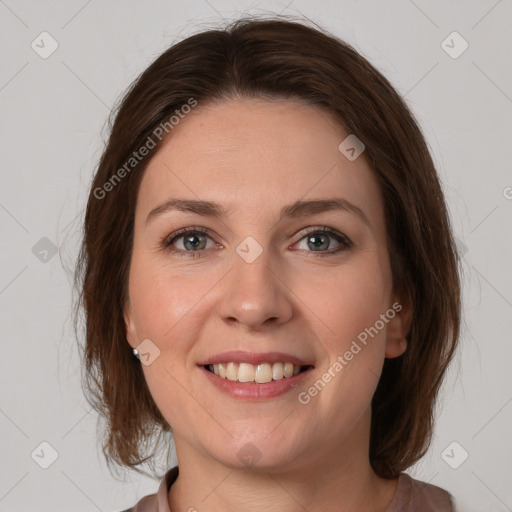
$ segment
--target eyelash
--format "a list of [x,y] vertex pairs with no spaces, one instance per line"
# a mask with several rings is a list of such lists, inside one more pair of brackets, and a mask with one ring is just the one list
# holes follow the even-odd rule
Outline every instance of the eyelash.
[[[181,229],[166,237],[162,241],[162,245],[164,249],[180,257],[186,257],[199,258],[203,252],[207,251],[207,249],[203,249],[196,251],[187,251],[180,249],[172,249],[171,245],[186,234],[200,233],[204,234],[213,239],[212,234],[209,229],[194,226]],[[310,257],[320,257],[331,256],[348,249],[353,245],[349,238],[342,234],[326,226],[321,228],[316,227],[302,235],[302,236],[294,245],[298,243],[308,236],[319,233],[326,234],[335,239],[335,240],[342,245],[334,250],[328,251],[305,251],[315,253]]]

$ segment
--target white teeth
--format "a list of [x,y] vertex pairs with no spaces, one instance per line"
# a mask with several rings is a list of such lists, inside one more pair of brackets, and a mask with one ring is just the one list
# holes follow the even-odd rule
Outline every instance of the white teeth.
[[283,378],[284,376],[284,367],[283,363],[274,363],[272,367],[272,374],[273,380],[279,380]]
[[227,364],[226,371],[226,377],[227,379],[232,381],[236,381],[238,376],[238,364],[232,362]]
[[239,363],[229,362],[211,365],[210,368],[213,367],[213,373],[219,377],[227,379],[231,381],[248,382],[267,383],[273,380],[280,380],[284,378],[289,378],[300,373],[301,366],[290,363],[277,362],[272,364],[268,363],[263,363],[256,366],[248,363]]
[[268,363],[264,363],[259,365],[258,365],[257,369],[255,373],[255,382],[260,383],[264,383],[271,382],[272,380],[272,366]]
[[285,363],[284,366],[284,375],[285,377],[289,377],[293,376],[293,364],[289,363]]
[[244,363],[240,363],[238,373],[238,380],[241,382],[253,382],[255,377],[255,367],[251,364]]

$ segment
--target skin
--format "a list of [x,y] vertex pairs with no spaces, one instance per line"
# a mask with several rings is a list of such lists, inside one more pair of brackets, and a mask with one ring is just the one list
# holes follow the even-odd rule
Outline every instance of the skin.
[[[127,337],[132,348],[149,338],[160,350],[159,357],[143,369],[152,397],[173,429],[180,474],[169,493],[170,510],[225,511],[384,511],[392,500],[399,480],[383,480],[372,471],[368,456],[372,399],[385,358],[399,357],[404,351],[411,309],[404,307],[306,406],[298,402],[298,392],[308,390],[365,329],[373,325],[399,298],[393,292],[382,199],[378,185],[363,155],[351,162],[337,148],[347,135],[328,112],[296,101],[237,99],[197,107],[173,129],[170,137],[152,158],[141,183],[136,206],[133,252],[129,277],[129,300],[124,309]],[[254,403],[230,397],[211,385],[197,364],[211,355],[230,350],[287,352],[310,361],[316,366],[298,388],[276,398]],[[343,198],[360,208],[368,222],[351,212],[331,211],[278,221],[281,208],[297,200],[333,198]],[[222,219],[173,210],[146,221],[149,212],[174,197],[214,201],[230,209],[230,215]],[[203,250],[199,258],[193,258],[181,237],[171,246],[185,257],[165,250],[161,242],[181,228],[207,227],[213,236],[198,234]],[[328,248],[315,249],[302,229],[319,232],[326,226],[349,238],[353,245],[334,254],[333,250],[344,245],[330,236]],[[262,254],[249,264],[236,253],[237,246],[249,235],[261,245]],[[236,455],[248,442],[256,446],[261,456],[250,468]]]

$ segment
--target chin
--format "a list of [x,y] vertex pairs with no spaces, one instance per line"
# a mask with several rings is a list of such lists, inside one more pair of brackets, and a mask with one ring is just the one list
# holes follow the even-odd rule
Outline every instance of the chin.
[[286,446],[281,444],[277,447],[275,442],[270,442],[268,438],[263,437],[259,439],[256,437],[251,441],[245,440],[233,444],[228,449],[225,445],[221,453],[214,453],[214,451],[210,451],[211,456],[219,463],[234,470],[246,470],[256,472],[270,472],[281,471],[294,465],[294,461],[297,461],[301,457],[303,450],[303,446],[298,447],[295,451],[292,446]]

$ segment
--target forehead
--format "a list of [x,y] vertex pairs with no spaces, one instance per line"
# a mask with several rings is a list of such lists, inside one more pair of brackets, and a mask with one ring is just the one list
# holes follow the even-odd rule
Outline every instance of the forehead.
[[339,145],[348,135],[329,112],[297,101],[241,99],[197,107],[174,127],[169,137],[148,165],[139,191],[140,208],[145,211],[172,197],[185,197],[221,202],[225,205],[255,213],[267,210],[278,210],[283,205],[302,199],[338,196],[357,203],[360,208],[367,209],[368,216],[381,215],[381,200],[378,186],[371,170],[362,156],[351,162],[339,151]]

